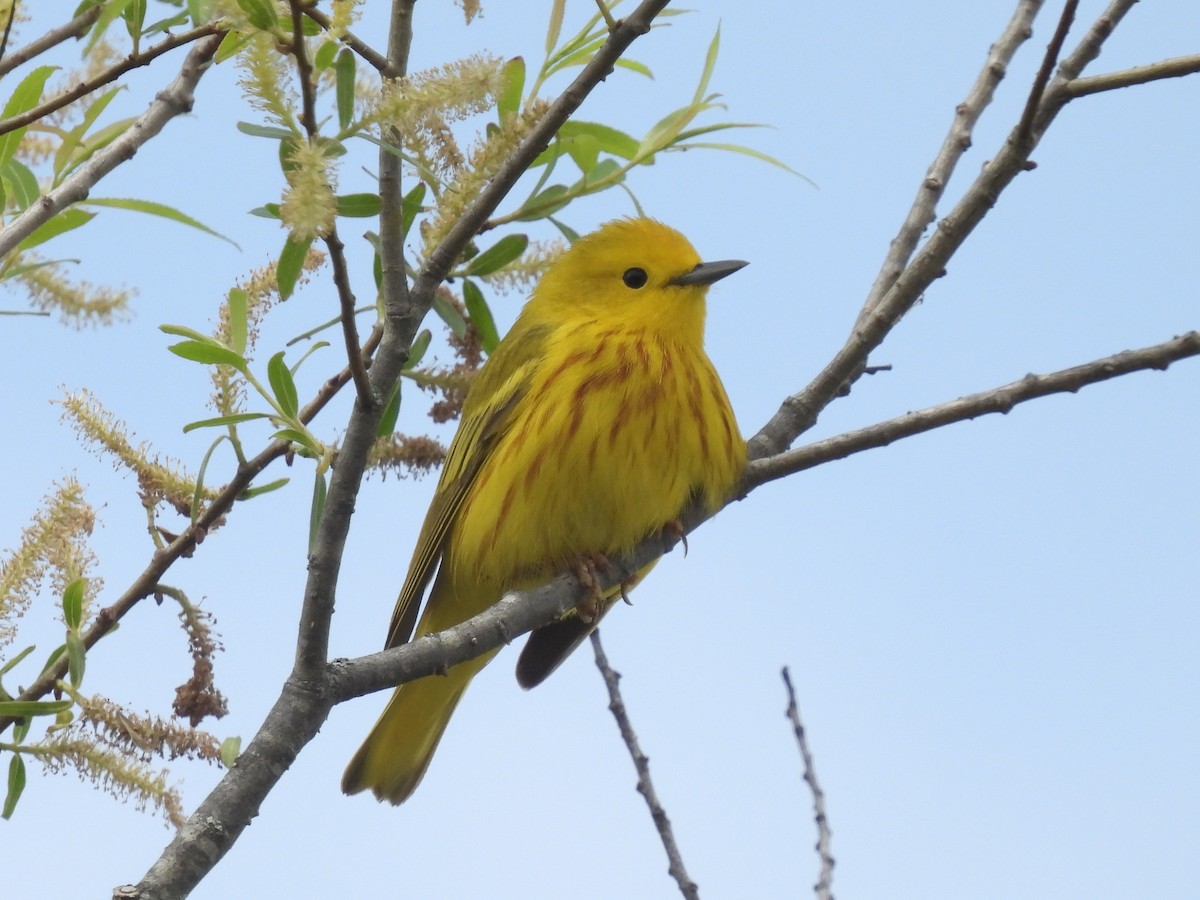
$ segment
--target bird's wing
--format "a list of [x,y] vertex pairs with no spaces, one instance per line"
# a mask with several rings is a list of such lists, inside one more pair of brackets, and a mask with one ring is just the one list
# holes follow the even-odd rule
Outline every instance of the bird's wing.
[[389,648],[409,641],[415,626],[421,599],[443,556],[448,535],[465,497],[500,437],[512,426],[514,411],[527,392],[535,369],[544,355],[550,332],[549,327],[523,327],[519,321],[482,367],[465,400],[459,428],[450,446],[437,489],[422,526],[407,576],[396,604],[385,646]]

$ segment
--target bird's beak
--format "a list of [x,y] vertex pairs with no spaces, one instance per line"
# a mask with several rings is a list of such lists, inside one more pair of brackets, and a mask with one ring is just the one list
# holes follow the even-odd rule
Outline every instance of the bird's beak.
[[693,269],[668,281],[668,285],[683,286],[707,286],[743,268],[749,262],[740,260],[725,260],[697,264]]

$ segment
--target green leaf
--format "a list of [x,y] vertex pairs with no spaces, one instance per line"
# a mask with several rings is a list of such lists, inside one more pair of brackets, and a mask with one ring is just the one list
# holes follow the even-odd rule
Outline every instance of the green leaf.
[[576,231],[560,221],[551,216],[547,216],[548,220],[561,232],[568,242],[573,243],[579,239],[579,235]]
[[651,79],[654,78],[652,71],[644,64],[633,59],[619,58],[614,65],[627,69]]
[[249,122],[239,121],[236,126],[237,130],[247,135],[279,140],[290,139],[296,136],[296,132],[277,126],[267,126]]
[[214,56],[215,63],[219,64],[235,56],[251,42],[252,35],[230,30],[225,35]]
[[239,246],[229,238],[212,229],[193,218],[170,206],[153,201],[128,198],[99,198],[89,197],[84,203],[89,206],[97,206],[123,209],[161,217],[186,225],[226,241],[235,247]]
[[87,579],[79,577],[68,583],[63,592],[62,605],[65,623],[68,629],[77,630],[82,626],[82,609]]
[[318,529],[323,513],[327,492],[326,480],[323,472],[318,471],[315,477],[313,495],[310,510],[310,523],[308,551],[311,556],[315,548]]
[[123,15],[124,11],[133,0],[108,0],[91,30],[89,38],[83,50],[82,57],[87,58],[103,36],[110,24],[119,16]]
[[499,338],[492,314],[480,289],[471,280],[463,280],[463,293],[465,305],[468,313],[480,336],[481,345],[485,353],[490,355],[495,349],[499,342]]
[[354,110],[356,66],[355,54],[346,47],[338,54],[336,68],[336,103],[340,128],[345,130],[353,120]]
[[22,754],[14,753],[10,762],[7,783],[7,791],[3,806],[0,810],[0,817],[6,820],[10,819],[26,784],[26,772]]
[[122,16],[125,20],[127,31],[131,39],[133,53],[138,54],[140,47],[140,39],[142,34],[146,12],[146,0],[132,0],[122,12]]
[[61,183],[65,175],[76,169],[91,158],[97,152],[112,143],[134,124],[136,118],[130,117],[113,122],[101,128],[85,138],[67,162],[62,173],[56,175],[56,182]]
[[0,667],[0,676],[6,674],[36,649],[36,645],[31,645],[20,652],[1,666]]
[[293,419],[298,413],[298,393],[291,373],[284,361],[284,352],[280,351],[273,355],[268,362],[268,378],[276,399],[284,414]]
[[260,207],[255,208],[249,211],[251,215],[278,220],[280,217],[280,204],[276,203],[267,203]]
[[246,349],[248,330],[248,294],[246,290],[239,288],[232,288],[228,295],[228,318],[229,340],[231,349],[240,354],[244,355]]
[[595,141],[600,151],[609,153],[627,160],[632,160],[638,154],[639,142],[629,134],[600,123],[581,121],[567,121],[559,131],[559,137],[564,140],[587,136]]
[[267,0],[237,0],[239,6],[246,14],[251,24],[256,28],[263,31],[274,31],[279,25],[279,21],[273,5]]
[[421,360],[424,356],[431,342],[432,334],[429,329],[424,329],[414,340],[409,350],[408,358],[403,368],[407,371],[412,369],[419,364]]
[[525,251],[529,242],[527,236],[523,234],[511,234],[503,237],[488,249],[480,253],[470,261],[465,270],[466,275],[480,276],[492,274],[515,260]]
[[526,73],[525,63],[522,57],[518,56],[511,59],[504,65],[501,75],[502,86],[497,98],[497,111],[500,122],[505,122],[520,110]]
[[406,237],[416,217],[422,210],[422,205],[426,192],[426,186],[422,181],[404,196],[402,203],[402,237]]
[[1,174],[9,189],[8,193],[12,198],[18,210],[24,210],[34,203],[40,196],[40,189],[36,177],[29,168],[16,159],[10,159],[4,165]]
[[237,498],[241,502],[279,489],[289,483],[290,478],[284,477],[261,486],[252,487],[245,490],[240,493]]
[[169,324],[163,324],[159,326],[159,330],[166,334],[188,338],[196,341],[209,343],[218,346],[223,346],[221,343],[211,336],[204,334],[185,326]]
[[19,700],[10,700],[8,701],[0,701],[0,716],[7,717],[19,717],[57,715],[70,709],[73,701],[67,700],[45,701]]
[[269,418],[268,414],[251,412],[234,414],[190,422],[183,427],[183,432],[187,433],[201,428],[234,425],[249,421]]
[[272,434],[272,439],[286,441],[297,446],[301,452],[314,458],[320,458],[323,449],[317,445],[311,435],[299,429],[293,428],[283,428]]
[[82,640],[77,632],[69,631],[66,637],[66,645],[68,657],[68,678],[72,687],[78,688],[82,683],[86,662],[86,650]]
[[221,743],[219,752],[222,763],[228,768],[232,768],[236,761],[240,752],[241,738],[235,736],[226,739]]
[[88,131],[102,112],[117,95],[122,88],[113,88],[98,97],[86,107],[81,121],[64,136],[55,155],[53,170],[56,181],[64,174],[73,155]]
[[336,197],[337,209],[337,215],[348,217],[372,217],[379,214],[381,207],[381,201],[379,195],[370,193],[356,193]]
[[550,14],[545,46],[545,50],[548,55],[553,51],[559,39],[565,10],[565,0],[554,0]]
[[319,71],[327,70],[333,66],[340,45],[335,40],[326,40],[313,55],[313,67]]
[[383,411],[377,430],[377,437],[388,437],[394,432],[400,409],[401,397],[401,382],[398,381]]
[[239,354],[219,344],[192,340],[182,342],[169,346],[168,350],[185,359],[211,365],[229,365],[243,373],[247,373],[247,361]]
[[461,338],[466,335],[467,325],[466,320],[456,307],[446,299],[442,292],[435,292],[432,304],[432,308],[451,330],[456,337]]
[[34,231],[17,246],[19,250],[27,250],[39,245],[52,238],[82,226],[92,219],[96,214],[74,207],[68,207],[55,215]]
[[608,186],[620,182],[624,177],[621,164],[613,159],[606,159],[599,162],[584,174],[583,183],[590,189],[594,189],[598,186]]
[[287,300],[293,292],[298,279],[302,271],[304,263],[313,240],[295,241],[289,237],[286,241],[280,255],[276,271],[277,285],[281,300]]
[[[25,112],[36,106],[40,100],[45,85],[50,76],[58,70],[59,66],[41,66],[30,72],[19,84],[3,108],[2,118],[7,119]],[[26,131],[26,127],[21,127],[0,136],[0,165],[12,158]]]
[[569,188],[561,184],[556,184],[548,187],[526,201],[522,206],[513,216],[515,221],[530,221],[547,217],[565,207],[570,201]]
[[762,152],[744,146],[724,143],[693,142],[685,144],[677,145],[676,149],[710,149],[736,153],[752,157],[771,164],[799,177],[815,187],[815,182],[778,159]]
[[693,105],[701,105],[707,93],[709,83],[714,70],[719,52],[720,38],[720,28],[719,25],[708,48],[704,65],[698,85],[693,98]]
[[143,36],[159,33],[168,33],[170,29],[187,25],[191,16],[186,11],[182,11],[174,15],[157,21],[143,29]]

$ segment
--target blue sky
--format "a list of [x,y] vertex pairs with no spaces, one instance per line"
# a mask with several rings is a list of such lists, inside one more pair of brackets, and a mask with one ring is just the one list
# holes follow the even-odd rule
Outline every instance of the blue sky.
[[[914,438],[762,488],[705,525],[605,622],[604,639],[686,861],[704,896],[803,896],[817,875],[811,805],[786,719],[779,667],[790,665],[828,804],[839,898],[1194,897],[1200,888],[1200,654],[1196,584],[1200,363],[1185,361]],[[710,37],[721,26],[721,55],[713,81],[734,120],[771,124],[739,139],[786,161],[818,186],[746,158],[700,151],[669,156],[631,181],[647,212],[683,229],[704,256],[752,261],[710,293],[708,346],[748,436],[839,349],[952,116],[1012,11],[1007,3],[745,4],[710,2],[637,43],[633,55],[653,68],[655,81],[617,72],[586,103],[581,115],[639,133],[690,97]],[[400,894],[465,897],[669,898],[677,895],[586,647],[536,692],[516,688],[510,649],[475,681],[417,795],[399,810],[339,794],[340,772],[383,704],[372,697],[339,708],[195,897]],[[872,361],[893,366],[834,404],[807,438],[824,437],[961,395],[1169,338],[1198,326],[1200,81],[1193,77],[1079,99],[1062,114],[1022,175]],[[253,119],[226,64],[201,81],[196,106],[94,192],[170,202],[233,238],[242,250],[179,227],[112,210],[56,248],[89,280],[137,287],[133,321],[102,331],[70,332],[45,319],[5,318],[0,334],[10,377],[0,462],[10,475],[0,545],[11,545],[53,479],[75,472],[103,520],[93,542],[111,595],[143,568],[150,550],[133,484],[79,447],[48,400],[90,386],[137,434],[196,469],[210,439],[180,429],[205,413],[206,373],[166,352],[161,322],[211,327],[220,297],[241,274],[277,254],[283,232],[245,211],[278,197],[280,178],[272,144],[234,131],[237,119]],[[311,471],[298,462],[292,487],[247,504],[169,578],[216,616],[225,647],[216,669],[232,710],[213,730],[250,737],[289,668],[304,570]],[[69,778],[35,775],[5,836],[6,859],[39,862],[28,889],[45,896],[93,896],[140,877],[169,836],[159,823]],[[332,652],[346,657],[378,649],[433,483],[371,480],[360,498],[339,589]],[[190,665],[170,606],[143,605],[89,657],[87,686],[139,709],[165,710]],[[512,8],[493,2],[469,29],[450,4],[417,4],[415,69],[478,49],[540,60],[547,2]],[[1139,3],[1089,71],[1098,73],[1198,51],[1200,7]],[[1015,123],[1058,10],[1051,10],[1016,60],[950,188],[944,211]],[[325,279],[303,289],[266,325],[264,349],[329,318],[335,302]],[[615,191],[572,208],[565,218],[581,232],[632,209]],[[141,73],[111,114],[137,114],[167,67]],[[367,296],[369,259],[352,221],[343,227],[361,297]],[[217,770],[175,767],[191,807],[219,777]],[[57,635],[45,607],[26,638],[48,647]],[[520,296],[493,300],[502,328],[517,315]],[[403,409],[401,427],[424,428],[416,393]],[[341,189],[369,190],[369,177],[347,164]],[[384,40],[377,10],[357,30],[375,44]],[[317,426],[333,438],[346,414],[343,403]],[[591,13],[591,3],[570,2],[567,27]],[[322,368],[309,365],[300,392],[315,390]],[[1084,1],[1079,21],[1089,24],[1102,5]]]

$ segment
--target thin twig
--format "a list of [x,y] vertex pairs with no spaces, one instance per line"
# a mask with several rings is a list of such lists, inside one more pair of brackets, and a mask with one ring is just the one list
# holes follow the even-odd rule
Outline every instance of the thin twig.
[[[359,402],[369,408],[377,403],[364,365],[354,311],[356,302],[345,257],[345,249],[334,223],[323,239],[329,254],[339,301],[340,317],[347,361],[354,381]],[[293,31],[292,54],[295,58],[302,99],[301,121],[311,142],[315,142],[320,136],[316,113],[316,88],[303,32],[304,0],[291,0]]]
[[46,51],[69,39],[83,37],[98,18],[103,8],[97,4],[65,24],[48,30],[39,37],[0,60],[0,77]]
[[142,115],[116,139],[74,172],[58,186],[32,203],[12,220],[0,233],[0,257],[7,255],[30,234],[56,214],[72,204],[86,199],[92,187],[121,163],[133,157],[141,146],[158,134],[170,120],[191,110],[194,99],[194,88],[208,68],[221,40],[220,34],[203,38],[189,51],[177,76],[168,87],[158,93]]
[[1033,139],[1032,129],[1036,113],[1040,107],[1048,84],[1074,19],[1079,0],[1066,0],[1054,34],[1046,49],[1042,63],[1032,85],[1027,101],[1016,131],[1017,139],[1023,143],[1032,143]]
[[[396,77],[400,72],[395,71],[387,59],[349,31],[345,31],[338,40],[353,51],[385,77]],[[325,13],[313,7],[306,7],[303,14],[327,30],[331,29],[332,21]]]
[[1074,79],[1066,84],[1065,89],[1072,98],[1076,98],[1099,92],[1119,89],[1149,83],[1157,80],[1187,76],[1200,72],[1200,54],[1172,58],[1149,64],[1104,74]]
[[141,53],[133,54],[90,80],[82,81],[73,88],[56,95],[40,105],[25,112],[0,121],[0,135],[28,125],[61,108],[89,94],[132,70],[146,65],[167,52],[217,33],[220,25],[213,23],[207,23],[192,30],[171,36]]
[[591,632],[590,638],[594,651],[596,664],[603,677],[609,696],[609,709],[614,716],[622,738],[629,752],[638,775],[637,791],[644,797],[668,858],[669,864],[668,872],[675,880],[683,896],[689,900],[699,900],[698,888],[688,875],[675,839],[669,818],[658,798],[649,772],[649,759],[642,751],[630,720],[619,689],[620,674],[611,667],[602,646],[599,631]]
[[1032,24],[1044,0],[1021,0],[1001,35],[990,48],[984,66],[964,100],[956,107],[954,121],[935,158],[928,169],[910,209],[898,233],[889,246],[888,252],[858,318],[874,307],[895,282],[915,250],[924,231],[936,218],[936,208],[959,161],[972,144],[972,133],[982,113],[991,103],[997,88],[1017,51],[1032,34]]
[[749,490],[771,481],[867,450],[886,446],[897,440],[991,413],[1006,414],[1020,403],[1057,393],[1074,393],[1086,386],[1138,371],[1167,369],[1172,362],[1200,354],[1200,332],[1192,331],[1163,343],[1119,353],[1081,365],[1044,375],[1030,374],[1015,382],[930,407],[750,463],[746,474],[745,489]]
[[825,796],[817,778],[814,762],[799,713],[794,689],[788,668],[784,666],[781,671],[788,698],[786,715],[792,725],[803,763],[804,779],[810,789],[813,798],[814,816],[818,834],[816,848],[820,861],[820,876],[813,889],[819,900],[833,900],[832,887],[832,876],[835,862],[830,849],[831,835],[825,807]]

